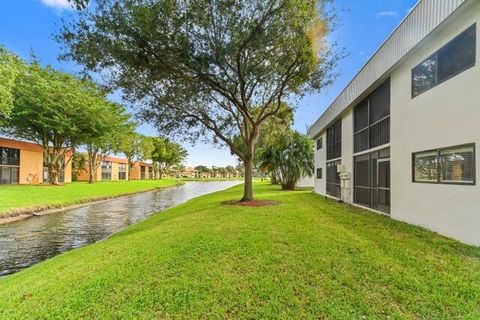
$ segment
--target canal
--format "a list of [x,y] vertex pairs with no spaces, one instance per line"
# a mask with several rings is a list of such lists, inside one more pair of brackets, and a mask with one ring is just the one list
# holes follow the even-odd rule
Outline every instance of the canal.
[[150,216],[199,196],[229,188],[240,183],[240,181],[214,181],[210,182],[189,182],[177,187],[151,192],[136,195],[83,206],[78,208],[63,210],[55,213],[34,217],[4,225],[0,225],[0,275],[5,275],[13,273],[66,251],[102,240],[132,224],[139,222]]

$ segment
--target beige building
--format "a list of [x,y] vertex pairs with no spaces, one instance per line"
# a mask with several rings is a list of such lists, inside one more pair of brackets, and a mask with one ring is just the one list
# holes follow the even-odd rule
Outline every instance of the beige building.
[[[127,159],[108,156],[101,161],[101,163],[95,172],[95,181],[110,181],[127,180],[128,176],[128,163]],[[78,170],[78,181],[89,181],[89,166],[87,162],[84,170]]]
[[316,141],[315,161],[316,167],[315,192],[407,222],[425,227],[444,235],[472,244],[480,245],[480,188],[475,179],[480,173],[476,148],[480,142],[480,92],[478,88],[480,69],[476,63],[479,51],[480,1],[470,0],[421,0],[343,91],[311,127],[309,133]]
[[[0,138],[0,184],[39,184],[48,182],[48,171],[44,168],[43,153],[43,149],[38,145],[33,143],[4,138]],[[67,161],[68,163],[60,174],[60,182],[71,182],[71,161]]]

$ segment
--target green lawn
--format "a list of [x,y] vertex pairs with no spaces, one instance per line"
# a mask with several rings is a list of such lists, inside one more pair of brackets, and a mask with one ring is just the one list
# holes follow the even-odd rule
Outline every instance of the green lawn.
[[237,318],[388,319],[480,319],[480,248],[471,247],[418,228],[358,209],[352,209],[307,191],[284,192],[258,181],[255,190],[258,198],[282,201],[281,206],[262,208],[230,207],[219,205],[221,201],[240,198],[242,186],[192,200],[129,228],[105,241],[69,252],[0,280],[0,319],[42,319],[62,319],[93,318],[98,319]]
[[34,186],[28,185],[6,185],[0,186],[0,216],[10,215],[13,211],[17,211],[25,209],[60,207],[86,201],[90,199],[99,199],[167,187],[177,184],[178,180],[168,179],[162,180],[142,180],[126,181],[104,182],[98,182],[94,184],[89,184],[85,182],[79,182],[66,184],[61,186],[41,185]]

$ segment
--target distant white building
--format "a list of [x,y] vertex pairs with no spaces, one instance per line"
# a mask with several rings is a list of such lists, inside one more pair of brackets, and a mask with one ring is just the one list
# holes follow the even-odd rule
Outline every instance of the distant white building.
[[480,245],[480,188],[475,181],[480,172],[476,148],[480,142],[480,69],[477,63],[479,48],[480,0],[421,0],[330,106],[310,128],[309,133],[316,140],[315,163],[316,167],[315,192],[388,215],[395,219],[422,226],[470,244]]

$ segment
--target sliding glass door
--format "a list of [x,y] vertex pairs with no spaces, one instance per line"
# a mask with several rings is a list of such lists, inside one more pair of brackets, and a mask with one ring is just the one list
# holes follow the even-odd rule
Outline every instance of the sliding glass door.
[[354,202],[361,205],[389,214],[390,212],[390,151],[389,148],[365,154],[355,157],[354,178]]

